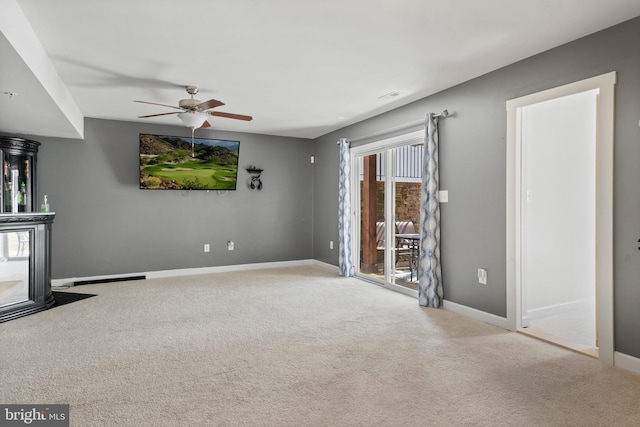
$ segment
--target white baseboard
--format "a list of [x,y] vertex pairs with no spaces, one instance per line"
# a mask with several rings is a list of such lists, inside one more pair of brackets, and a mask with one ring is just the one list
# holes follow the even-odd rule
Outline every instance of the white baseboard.
[[508,326],[507,319],[503,317],[498,316],[479,310],[449,301],[445,300],[443,302],[443,308],[447,310],[464,316],[490,324],[501,328],[507,330]]
[[[477,320],[508,330],[507,323],[507,319],[465,306],[445,300],[443,302],[443,308],[461,315]],[[618,368],[630,371],[635,373],[640,374],[640,359],[620,352],[614,352],[614,366]]]
[[335,267],[312,259],[306,259],[306,260],[245,264],[222,266],[181,269],[155,271],[114,275],[108,275],[85,277],[80,277],[61,279],[53,279],[51,282],[52,287],[70,287],[76,282],[80,281],[103,280],[108,281],[108,280],[125,278],[129,277],[144,276],[149,279],[155,278],[172,277],[217,273],[254,270],[287,267],[314,265],[328,268]]
[[312,264],[311,260],[303,260],[276,262],[260,263],[234,265],[210,267],[170,270],[146,272],[147,278],[155,278],[172,277],[205,274],[228,272],[244,271],[275,268],[299,266],[311,265]]
[[623,369],[639,374],[640,374],[640,359],[623,353],[618,352],[614,352],[614,366]]

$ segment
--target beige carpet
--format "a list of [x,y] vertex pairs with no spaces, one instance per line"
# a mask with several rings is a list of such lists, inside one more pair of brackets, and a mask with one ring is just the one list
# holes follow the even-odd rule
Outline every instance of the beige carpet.
[[640,376],[601,364],[598,360],[438,309],[422,309],[413,298],[356,280],[335,277],[335,273],[312,266],[92,285],[71,290],[99,295],[0,325],[0,403],[70,403],[72,426],[532,426],[640,426]]
[[4,305],[13,303],[25,300],[28,295],[28,290],[25,282],[21,280],[12,280],[8,281],[0,281],[0,305]]

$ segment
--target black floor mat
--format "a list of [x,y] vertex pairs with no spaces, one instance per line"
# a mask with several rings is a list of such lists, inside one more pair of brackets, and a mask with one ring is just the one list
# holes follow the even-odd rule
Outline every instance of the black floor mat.
[[75,302],[96,296],[96,294],[81,294],[66,292],[52,291],[55,300],[54,307],[55,307]]

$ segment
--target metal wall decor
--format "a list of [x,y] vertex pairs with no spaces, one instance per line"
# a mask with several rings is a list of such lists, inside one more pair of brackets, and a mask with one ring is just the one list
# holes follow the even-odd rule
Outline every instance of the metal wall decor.
[[250,189],[261,190],[262,188],[261,174],[263,171],[263,169],[258,168],[254,166],[248,166],[246,169],[249,174],[251,174],[251,177],[249,183],[249,187]]

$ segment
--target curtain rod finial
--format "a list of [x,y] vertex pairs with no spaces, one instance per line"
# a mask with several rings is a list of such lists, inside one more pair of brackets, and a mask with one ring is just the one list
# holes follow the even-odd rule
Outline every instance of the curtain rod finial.
[[431,113],[430,116],[434,118],[438,118],[440,117],[444,118],[450,115],[447,109],[446,109],[439,113],[440,114]]

